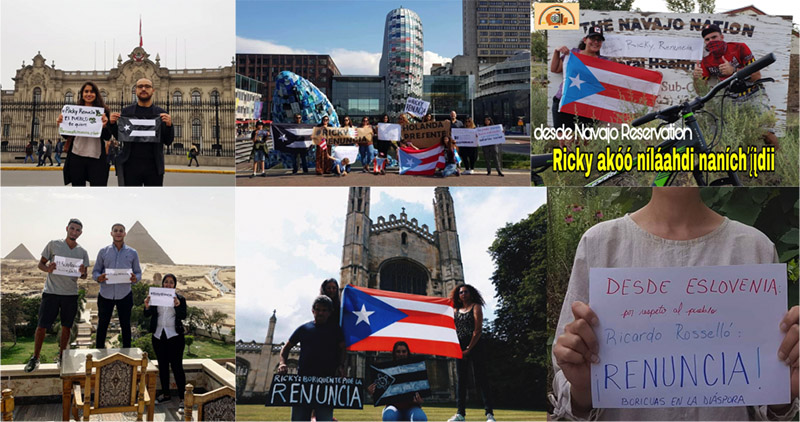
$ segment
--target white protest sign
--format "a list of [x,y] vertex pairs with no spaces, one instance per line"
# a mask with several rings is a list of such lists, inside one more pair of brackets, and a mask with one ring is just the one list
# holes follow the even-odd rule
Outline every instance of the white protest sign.
[[608,35],[603,43],[600,54],[607,57],[638,57],[668,59],[678,59],[698,61],[702,60],[704,52],[704,42],[701,37],[677,37],[641,36],[619,35]]
[[106,283],[109,284],[120,284],[131,283],[130,277],[132,273],[132,269],[110,269],[106,268],[105,273],[107,278]]
[[505,137],[502,125],[496,125],[481,127],[477,128],[476,130],[478,145],[482,146],[486,146],[505,143]]
[[408,113],[420,118],[426,114],[429,107],[430,103],[419,99],[409,97],[407,100],[404,111],[404,113]]
[[71,105],[64,105],[61,112],[63,120],[58,129],[60,135],[66,135],[90,137],[96,138],[101,136],[103,126],[102,117],[104,114],[104,109],[100,107],[95,107]]
[[590,268],[590,304],[600,323],[594,329],[599,345],[599,363],[591,366],[592,404],[596,408],[700,407],[736,406],[790,403],[790,368],[778,358],[777,351],[784,336],[779,325],[787,309],[786,264],[764,264],[708,267],[644,268]]
[[333,148],[333,154],[334,158],[341,160],[348,158],[351,165],[355,162],[358,155],[358,146],[353,145],[347,146],[342,145],[338,145]]
[[478,147],[478,142],[477,133],[476,129],[455,128],[451,128],[451,135],[455,142],[458,147]]
[[378,123],[378,139],[386,141],[399,141],[402,139],[401,132],[401,124],[385,123]]
[[150,302],[150,306],[155,306],[174,307],[174,301],[175,291],[174,289],[157,287],[149,287]]
[[56,255],[53,259],[56,265],[56,269],[51,273],[55,274],[73,277],[81,277],[80,267],[83,263],[83,259],[79,258],[73,258],[60,256]]

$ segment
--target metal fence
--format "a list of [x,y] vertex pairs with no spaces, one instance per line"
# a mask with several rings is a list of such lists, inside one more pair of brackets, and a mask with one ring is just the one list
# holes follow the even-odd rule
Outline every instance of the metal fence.
[[[189,100],[178,104],[166,102],[154,104],[165,109],[171,115],[175,133],[175,138],[171,147],[167,148],[166,154],[185,155],[193,143],[200,151],[201,155],[233,157],[235,153],[235,101],[193,101]],[[55,143],[59,136],[56,121],[65,103],[60,101],[35,102],[31,101],[5,101],[0,107],[0,121],[2,125],[2,152],[24,152],[25,146],[30,140],[51,139]],[[120,112],[123,107],[129,106],[133,102],[111,102],[107,104],[111,112]]]

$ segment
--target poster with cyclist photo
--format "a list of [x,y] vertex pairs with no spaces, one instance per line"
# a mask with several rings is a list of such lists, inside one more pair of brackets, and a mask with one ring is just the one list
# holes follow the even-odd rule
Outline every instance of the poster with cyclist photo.
[[[713,13],[678,13],[688,11],[581,11],[578,30],[547,30],[546,53],[536,75],[547,75],[547,86],[532,94],[534,109],[538,107],[540,130],[532,133],[534,185],[542,175],[547,185],[728,185],[733,186],[794,185],[798,184],[797,139],[797,67],[791,69],[793,39],[791,12],[767,14],[754,6]],[[647,149],[653,147],[652,152],[684,154],[681,167],[677,159],[659,166]],[[550,157],[536,157],[560,149],[571,153],[578,148],[587,155],[575,154],[574,164],[555,154]],[[630,146],[630,161],[607,162],[606,147],[622,156]],[[536,31],[549,29],[546,22],[533,26]],[[539,176],[536,168],[551,167]],[[694,152],[694,163],[689,161],[689,150]],[[668,127],[684,130],[668,132]],[[701,156],[711,159],[701,163]]]
[[552,419],[641,420],[792,420],[798,413],[798,381],[797,328],[799,319],[797,270],[798,248],[798,188],[635,187],[579,188],[548,188],[547,333],[552,342],[548,392]]

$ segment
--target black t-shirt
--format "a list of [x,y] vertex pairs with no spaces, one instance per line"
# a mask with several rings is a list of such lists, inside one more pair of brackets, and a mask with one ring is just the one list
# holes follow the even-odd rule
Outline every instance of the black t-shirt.
[[290,338],[289,342],[301,345],[298,373],[300,375],[334,376],[339,365],[339,344],[345,341],[341,328],[336,324],[316,324],[312,321],[297,328]]

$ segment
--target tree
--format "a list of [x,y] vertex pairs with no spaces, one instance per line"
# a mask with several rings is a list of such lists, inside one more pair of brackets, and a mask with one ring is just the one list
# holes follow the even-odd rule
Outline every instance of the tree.
[[581,10],[621,10],[626,11],[631,10],[633,0],[580,0],[579,2]]
[[205,316],[205,311],[200,308],[192,306],[187,307],[187,316],[185,320],[189,333],[195,334],[198,327],[204,326]]
[[211,314],[207,316],[207,322],[210,332],[212,327],[216,332],[220,339],[224,341],[224,338],[221,333],[221,328],[223,327],[224,323],[228,316],[228,314],[218,310],[214,310]]
[[23,310],[24,301],[21,295],[14,293],[3,294],[0,301],[3,312],[1,317],[2,325],[0,334],[0,338],[3,343],[9,342],[13,342],[12,348],[17,344],[17,325],[21,323],[25,322]]
[[699,12],[702,13],[714,13],[715,7],[715,0],[697,0],[697,1],[699,8]]
[[547,41],[546,31],[535,31],[531,33],[531,56],[539,61],[546,62],[548,58]]
[[542,206],[526,218],[516,223],[510,223],[498,230],[494,241],[489,250],[495,265],[495,269],[492,278],[498,300],[498,309],[489,336],[497,347],[489,347],[499,355],[492,357],[492,362],[501,362],[505,372],[499,377],[506,380],[500,388],[506,388],[502,395],[512,403],[530,402],[530,397],[535,397],[534,408],[545,408],[545,385],[547,376],[546,329],[546,269],[547,255],[546,240],[547,232],[546,207]]
[[695,0],[666,0],[666,6],[668,10],[673,12],[680,13],[693,13],[695,5]]

